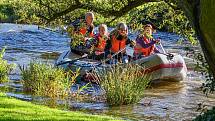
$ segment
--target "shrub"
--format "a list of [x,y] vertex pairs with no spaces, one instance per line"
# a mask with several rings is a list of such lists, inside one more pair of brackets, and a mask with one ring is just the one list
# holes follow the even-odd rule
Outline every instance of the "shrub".
[[78,70],[75,73],[70,71],[66,72],[62,69],[60,68],[56,68],[50,65],[41,63],[31,62],[28,68],[23,66],[24,67],[19,66],[21,71],[22,80],[25,93],[26,92],[30,92],[34,95],[45,96],[49,97],[53,99],[61,97],[69,96],[68,95],[70,92],[70,88],[71,86],[74,82],[79,73]]
[[114,106],[126,104],[131,104],[137,102],[141,99],[141,96],[143,96],[144,90],[147,86],[149,82],[149,78],[146,75],[142,74],[142,72],[143,68],[137,65],[128,64],[126,65],[117,65],[113,67],[109,70],[110,69],[107,69],[99,73],[98,74],[100,78],[101,84],[105,92],[105,94],[107,101],[108,104]]
[[5,48],[3,48],[0,52],[0,83],[8,82],[9,81],[8,74],[11,73],[9,72],[13,70],[12,69],[16,66],[13,64],[8,64],[6,60],[3,59],[4,51],[5,53]]
[[193,121],[213,121],[215,118],[215,107],[214,107],[210,110],[209,110],[202,115],[197,116]]

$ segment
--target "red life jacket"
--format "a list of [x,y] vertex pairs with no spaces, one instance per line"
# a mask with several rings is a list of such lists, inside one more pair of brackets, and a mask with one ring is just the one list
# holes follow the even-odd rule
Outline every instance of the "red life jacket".
[[126,47],[126,39],[118,40],[116,38],[114,34],[112,37],[111,43],[112,47],[111,48],[111,52],[115,53],[122,49]]
[[[154,53],[154,45],[150,46],[152,47],[145,48],[141,47],[143,48],[135,48],[137,47],[134,48],[135,54],[141,53],[145,56],[143,57],[149,56],[153,51]],[[145,36],[140,38],[144,41],[145,44],[149,44],[150,43],[150,39],[147,39]]]

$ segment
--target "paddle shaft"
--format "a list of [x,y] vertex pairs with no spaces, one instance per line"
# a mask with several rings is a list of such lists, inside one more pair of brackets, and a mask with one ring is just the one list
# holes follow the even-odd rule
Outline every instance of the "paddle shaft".
[[159,44],[164,54],[166,54],[165,48],[164,50],[162,43],[161,45],[161,43],[160,41]]
[[56,66],[57,66],[69,63],[73,63],[77,61],[78,60],[83,59],[88,57],[88,55],[84,56],[83,56],[79,58],[69,61],[67,61],[60,63],[56,64]]
[[106,62],[120,53],[126,49],[126,47],[113,54],[111,58],[108,58],[103,61]]
[[163,54],[170,58],[171,60],[174,56],[174,55],[170,53],[167,53],[163,47],[163,45],[161,43],[160,41],[159,44],[163,52],[164,53],[160,53]]
[[[69,63],[73,63],[77,61],[78,60],[83,59],[88,57],[90,55],[87,55],[82,57],[69,61],[67,61],[56,64],[56,66],[57,66]],[[126,49],[126,47],[113,54],[111,58],[108,58],[106,59],[99,64],[97,65],[101,65],[102,63],[103,62],[107,62],[108,61],[113,57],[117,55]],[[128,44],[128,46],[129,46],[129,45]]]
[[113,54],[111,58],[108,58],[100,62],[97,66],[99,66],[103,63],[108,61],[112,58],[120,53],[126,49],[126,47]]

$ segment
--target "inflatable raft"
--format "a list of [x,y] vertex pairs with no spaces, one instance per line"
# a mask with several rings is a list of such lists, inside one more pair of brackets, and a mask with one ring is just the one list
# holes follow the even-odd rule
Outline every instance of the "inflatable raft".
[[[131,63],[134,63],[139,65],[143,67],[144,69],[143,68],[144,73],[149,74],[151,78],[151,80],[166,80],[177,81],[181,81],[185,79],[187,75],[187,68],[184,60],[182,56],[176,53],[166,54],[161,53],[157,53],[137,60],[131,61]],[[112,66],[109,64],[105,64],[98,61],[92,59],[88,59],[87,56],[81,56],[74,53],[70,51],[65,51],[67,52],[63,52],[57,60],[55,64],[57,66],[61,67],[75,71],[77,68],[81,68],[80,71],[81,75],[85,74],[88,71],[94,69],[98,69],[110,67]]]

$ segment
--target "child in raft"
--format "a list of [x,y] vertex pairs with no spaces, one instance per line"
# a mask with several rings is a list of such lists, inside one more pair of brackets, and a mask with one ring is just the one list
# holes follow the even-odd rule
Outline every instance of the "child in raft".
[[102,24],[101,25],[100,24],[98,28],[99,32],[99,33],[96,34],[94,38],[95,39],[94,48],[94,59],[99,60],[101,60],[105,58],[105,50],[106,42],[109,38],[108,35],[109,37],[107,26],[108,25]]

